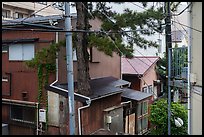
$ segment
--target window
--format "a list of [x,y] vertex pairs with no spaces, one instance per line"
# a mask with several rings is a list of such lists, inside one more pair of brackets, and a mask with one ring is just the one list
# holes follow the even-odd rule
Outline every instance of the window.
[[144,115],[148,113],[148,102],[146,101],[145,100],[142,104],[142,114]]
[[36,112],[34,108],[30,107],[21,107],[23,106],[12,105],[11,108],[11,114],[10,116],[11,120],[21,122],[34,124],[36,120],[35,121]]
[[143,134],[145,131],[146,133],[146,131],[148,127],[148,101],[144,101],[140,103],[138,103],[137,112],[137,134]]
[[147,116],[143,118],[142,121],[142,130],[145,131],[147,130],[148,126],[148,117]]
[[143,91],[144,93],[148,93],[148,88],[147,87],[143,87]]
[[14,19],[23,18],[23,13],[15,12],[13,16]]
[[4,53],[8,52],[8,46],[6,46],[2,45],[2,53]]
[[32,60],[30,59],[34,58],[34,44],[17,44],[13,45],[10,45],[9,48],[9,60],[14,61],[14,60],[18,61],[27,60]]
[[8,82],[8,76],[4,75],[3,77],[2,75],[2,82]]
[[141,110],[141,103],[138,103],[137,107],[138,105],[137,110],[137,116],[140,117],[142,115]]
[[151,84],[149,87],[148,85],[148,93],[153,94],[153,88]]
[[142,119],[138,119],[137,122],[137,132],[140,133],[142,129]]
[[8,10],[2,9],[2,16],[5,18],[11,18],[11,12]]

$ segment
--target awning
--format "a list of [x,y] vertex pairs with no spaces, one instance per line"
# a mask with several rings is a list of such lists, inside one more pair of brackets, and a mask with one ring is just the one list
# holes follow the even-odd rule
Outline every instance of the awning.
[[133,100],[140,101],[145,99],[153,95],[153,94],[141,92],[142,91],[137,91],[132,89],[126,88],[124,88],[121,96],[124,98],[130,99]]

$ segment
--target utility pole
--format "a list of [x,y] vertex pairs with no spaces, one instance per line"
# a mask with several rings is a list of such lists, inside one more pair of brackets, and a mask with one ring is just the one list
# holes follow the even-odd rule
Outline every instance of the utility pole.
[[171,125],[170,121],[171,117],[171,91],[170,87],[171,71],[171,60],[170,62],[171,58],[171,50],[172,46],[171,31],[171,18],[170,11],[171,13],[170,8],[170,2],[166,2],[164,3],[165,5],[165,14],[166,16],[165,21],[166,27],[165,31],[166,37],[166,57],[167,61],[166,70],[166,76],[168,76],[167,80],[166,81],[167,85],[168,97],[168,135],[171,135]]
[[[72,48],[72,33],[70,32],[66,32],[66,56],[67,68],[67,72],[68,90],[68,95],[69,113],[69,119],[70,135],[75,135],[75,114],[74,97],[74,84],[73,75],[73,71]],[[65,29],[66,31],[70,31],[71,29],[71,24],[70,7],[69,2],[65,2]]]

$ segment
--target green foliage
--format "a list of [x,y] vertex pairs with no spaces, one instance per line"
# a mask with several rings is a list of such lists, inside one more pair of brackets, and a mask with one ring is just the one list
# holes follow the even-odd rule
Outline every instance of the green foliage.
[[[151,132],[152,135],[167,135],[168,133],[168,104],[166,99],[160,99],[150,106],[150,118],[149,116],[150,121],[153,126]],[[171,111],[173,115],[171,117],[171,135],[187,135],[187,111],[184,106],[180,105],[182,104],[172,102],[171,105]],[[183,126],[177,128],[174,122],[174,118],[176,118],[178,117],[182,119],[184,123]]]
[[132,56],[132,54],[130,54],[134,51],[131,51],[132,49],[128,47],[124,47],[126,46],[119,40],[121,39],[117,39],[114,41],[110,38],[112,37],[108,37],[103,35],[92,34],[88,37],[89,41],[89,47],[93,47],[93,46],[97,48],[98,50],[102,51],[106,54],[110,56],[112,56],[112,52],[114,51],[120,55],[122,55],[122,53],[126,53],[127,56]]
[[[56,66],[55,62],[56,56],[56,52],[58,52],[60,46],[64,46],[65,45],[65,41],[60,41],[60,42],[56,44],[57,43],[52,43],[48,48],[44,48],[37,52],[36,51],[35,57],[31,60],[25,62],[26,66],[27,66],[30,68],[37,69],[38,81],[38,100],[40,107],[44,101],[45,102],[46,112],[48,112],[48,98],[46,92],[45,95],[46,95],[45,99],[43,98],[44,86],[48,84],[49,77],[50,73],[55,72]],[[47,131],[48,113],[46,113],[46,118],[47,122],[44,124],[46,125],[45,128]]]

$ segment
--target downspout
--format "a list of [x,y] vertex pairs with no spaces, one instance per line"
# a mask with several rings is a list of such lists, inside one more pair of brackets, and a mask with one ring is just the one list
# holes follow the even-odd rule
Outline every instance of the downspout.
[[82,130],[81,125],[81,111],[80,113],[81,110],[89,107],[91,103],[91,99],[89,98],[87,99],[89,99],[86,103],[88,104],[85,106],[79,107],[78,110],[78,121],[79,131],[79,135],[82,135],[82,131],[81,128]]
[[38,134],[38,129],[39,131],[38,127],[38,123],[39,119],[38,114],[39,103],[38,102],[36,103],[37,109],[37,115],[36,113],[37,118],[36,127],[37,125],[36,134],[37,136]]
[[[122,105],[130,103],[130,107],[132,108],[132,102],[130,101],[126,101],[128,102],[121,102],[121,106]],[[128,130],[128,134],[129,132],[129,110],[128,113],[128,128],[127,126]],[[124,129],[125,129],[125,128],[124,127]],[[125,130],[124,131],[125,133]]]
[[[190,77],[191,71],[190,73],[191,69],[191,51],[192,41],[191,37],[192,35],[192,31],[190,27],[189,29],[188,44],[188,82],[187,89],[188,105],[188,134],[191,135],[191,93],[190,89],[191,89],[190,81]],[[189,11],[188,18],[188,24],[191,28],[192,24],[192,19],[191,21],[192,15],[191,16],[192,12],[192,6],[193,5],[189,6],[188,13]]]
[[[90,106],[91,102],[91,99],[89,97],[76,93],[73,94],[87,99],[89,100],[86,101],[87,105],[85,106],[81,106],[83,107],[78,108],[78,117],[79,131],[80,136],[81,134],[81,125],[80,110],[81,110]],[[58,52],[55,54],[57,55],[56,62],[56,79],[52,84],[51,82],[50,87],[54,87],[53,88],[67,92],[69,91],[62,88],[55,86],[53,85],[58,82],[58,69],[59,71],[58,66]],[[56,43],[58,43],[58,36],[59,36],[58,32],[56,32]]]

